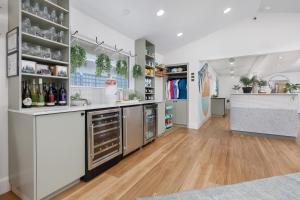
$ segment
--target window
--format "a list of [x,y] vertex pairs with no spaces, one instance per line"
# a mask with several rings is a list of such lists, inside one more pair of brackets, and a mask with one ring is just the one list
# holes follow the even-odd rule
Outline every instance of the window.
[[[96,66],[95,62],[97,55],[104,53],[109,56],[111,61],[112,67],[111,74],[112,78],[116,80],[118,88],[123,89],[128,89],[129,85],[129,79],[122,76],[117,75],[115,70],[117,61],[120,59],[126,60],[128,64],[128,70],[130,65],[129,60],[130,62],[129,56],[122,54],[117,53],[108,49],[100,47],[97,48],[96,45],[87,42],[82,40],[77,40],[78,45],[85,49],[86,53],[87,60],[85,65],[77,68],[76,72],[72,73],[70,83],[71,81],[71,86],[97,87],[102,88],[100,87],[105,87],[105,81],[109,78],[109,74],[104,72],[99,76],[96,75]],[[129,69],[128,72],[129,73]]]

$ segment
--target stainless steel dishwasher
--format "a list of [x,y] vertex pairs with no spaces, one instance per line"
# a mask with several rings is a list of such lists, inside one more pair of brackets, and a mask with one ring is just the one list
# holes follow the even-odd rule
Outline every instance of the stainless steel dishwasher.
[[123,155],[125,156],[143,146],[143,106],[133,106],[131,107],[127,107],[123,108]]
[[99,110],[91,111],[87,111],[86,116],[86,173],[82,180],[87,181],[91,179],[95,176],[112,166],[118,162],[122,159],[122,117],[120,108],[113,108],[111,109]]

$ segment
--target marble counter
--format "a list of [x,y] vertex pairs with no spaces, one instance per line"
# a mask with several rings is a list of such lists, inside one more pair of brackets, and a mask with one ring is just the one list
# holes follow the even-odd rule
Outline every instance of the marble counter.
[[296,94],[231,94],[230,121],[230,126],[231,130],[238,131],[253,133],[260,133],[267,134],[284,136],[297,137],[298,133],[298,95]]

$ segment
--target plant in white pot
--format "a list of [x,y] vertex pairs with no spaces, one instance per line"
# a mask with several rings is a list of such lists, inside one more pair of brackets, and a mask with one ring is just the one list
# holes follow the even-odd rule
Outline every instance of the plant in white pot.
[[236,94],[240,92],[239,91],[241,87],[240,85],[234,85],[232,89],[234,90]]
[[254,76],[251,78],[250,78],[246,76],[242,76],[240,79],[240,81],[243,85],[245,87],[242,87],[244,93],[251,93],[254,85],[255,84],[257,80],[256,76]]

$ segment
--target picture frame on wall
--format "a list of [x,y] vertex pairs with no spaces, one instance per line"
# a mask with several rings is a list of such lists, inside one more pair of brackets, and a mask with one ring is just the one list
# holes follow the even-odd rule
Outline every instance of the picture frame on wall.
[[7,62],[7,77],[19,76],[19,28],[17,27],[7,32],[6,36]]
[[19,28],[17,27],[7,32],[6,36],[7,46],[7,54],[14,53],[16,51],[18,51],[19,47]]
[[12,53],[7,56],[7,77],[9,77],[18,76],[19,74],[19,55],[17,50],[16,52]]

